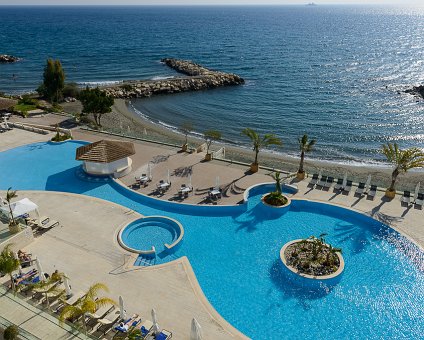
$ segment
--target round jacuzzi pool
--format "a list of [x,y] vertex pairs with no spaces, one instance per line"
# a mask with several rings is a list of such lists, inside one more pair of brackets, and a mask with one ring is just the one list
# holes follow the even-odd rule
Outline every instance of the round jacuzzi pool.
[[182,225],[177,220],[162,216],[152,216],[148,217],[145,217],[132,222],[123,228],[121,230],[118,236],[119,243],[127,250],[133,252],[146,255],[167,252],[171,253],[175,251],[182,239],[184,232]]

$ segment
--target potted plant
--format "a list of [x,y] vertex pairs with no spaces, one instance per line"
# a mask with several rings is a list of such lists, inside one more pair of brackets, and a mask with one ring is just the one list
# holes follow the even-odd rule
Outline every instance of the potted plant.
[[275,191],[269,192],[271,193],[265,194],[262,198],[262,202],[266,205],[279,208],[287,206],[290,202],[290,199],[282,193],[281,182],[280,172],[276,172],[273,176],[273,177],[275,181]]
[[261,138],[257,132],[249,128],[245,128],[242,132],[242,134],[248,137],[251,141],[253,145],[253,150],[255,153],[255,158],[253,162],[250,167],[251,172],[255,173],[259,170],[258,157],[259,151],[263,148],[265,148],[270,145],[282,145],[281,140],[274,134],[266,134]]
[[344,267],[344,262],[342,256],[341,257],[342,249],[334,247],[326,242],[324,237],[328,234],[322,233],[319,237],[311,236],[309,238],[296,240],[289,242],[282,248],[281,253],[283,263],[293,272],[307,278],[317,278],[324,277],[331,278],[340,274]]
[[209,130],[204,133],[204,137],[206,145],[206,152],[205,159],[206,161],[210,161],[212,159],[212,155],[213,154],[209,153],[210,145],[211,147],[213,141],[217,141],[217,140],[221,139],[221,134],[219,131],[215,130]]
[[308,137],[306,134],[298,140],[301,153],[300,158],[300,163],[298,171],[296,175],[297,179],[302,181],[305,177],[304,165],[304,161],[305,153],[312,151],[314,144],[315,146],[316,140],[311,140],[309,141]]
[[184,134],[185,138],[184,144],[182,146],[182,151],[185,152],[187,151],[188,147],[188,135],[193,129],[193,125],[192,123],[187,121],[188,122],[184,122],[180,127],[180,131]]
[[11,204],[11,200],[14,198],[18,197],[17,192],[17,191],[10,190],[12,189],[11,187],[7,190],[6,199],[8,205],[10,217],[9,225],[9,229],[12,234],[14,234],[20,231],[21,230],[18,222],[16,221],[12,211]]
[[3,336],[4,340],[15,340],[19,339],[19,330],[17,326],[15,325],[9,325],[4,331]]
[[394,165],[394,169],[391,176],[391,183],[385,194],[386,197],[393,199],[396,195],[395,184],[398,176],[401,172],[405,173],[409,170],[415,168],[424,167],[424,153],[419,149],[414,147],[409,149],[401,150],[396,143],[392,144],[388,143],[383,145],[381,151],[386,157],[388,161]]

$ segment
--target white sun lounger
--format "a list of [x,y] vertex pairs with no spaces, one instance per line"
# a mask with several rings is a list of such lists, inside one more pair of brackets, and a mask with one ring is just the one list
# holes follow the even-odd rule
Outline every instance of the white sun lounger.
[[321,187],[324,187],[326,184],[327,180],[327,176],[321,176],[321,178],[318,183],[317,185]]
[[410,191],[404,191],[404,193],[401,197],[400,199],[402,203],[405,203],[409,205],[410,203],[411,196]]
[[342,178],[338,178],[336,183],[334,187],[334,189],[339,190],[343,189],[343,180]]
[[317,174],[313,174],[312,178],[309,184],[311,185],[315,185],[318,181],[319,179],[319,175]]
[[419,206],[422,209],[424,202],[424,195],[423,193],[419,193],[415,201],[415,205]]
[[355,192],[357,194],[362,195],[364,193],[365,187],[365,183],[361,182],[360,182]]
[[371,185],[370,189],[368,193],[368,196],[372,198],[373,200],[376,194],[377,188],[377,186],[376,185]]
[[348,193],[351,191],[352,186],[352,182],[351,180],[347,180],[346,185],[343,190]]

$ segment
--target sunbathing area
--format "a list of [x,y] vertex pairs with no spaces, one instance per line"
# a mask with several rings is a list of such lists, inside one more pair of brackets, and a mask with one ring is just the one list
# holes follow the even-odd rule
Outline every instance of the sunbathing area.
[[[75,150],[86,145],[66,141],[62,151],[55,154],[53,146],[33,144],[33,150],[41,155],[44,147],[53,160],[44,179],[41,165],[34,165],[34,178],[1,183],[1,240],[7,239],[9,206],[4,200],[9,186],[18,191],[18,197],[13,199],[16,211],[24,205],[28,209],[14,214],[33,236],[33,240],[17,240],[14,249],[21,263],[21,271],[14,273],[14,283],[21,286],[21,298],[57,318],[67,305],[77,305],[95,283],[106,283],[108,290],[99,293],[112,301],[97,310],[74,319],[69,324],[87,325],[87,333],[96,338],[114,338],[136,330],[146,339],[195,339],[197,329],[199,339],[230,339],[257,338],[258,333],[248,333],[250,328],[258,329],[261,323],[235,315],[228,302],[235,303],[241,310],[243,297],[234,286],[236,279],[225,274],[251,264],[240,255],[244,246],[258,236],[256,252],[260,252],[274,237],[271,232],[264,232],[277,219],[282,226],[292,223],[256,206],[267,189],[274,186],[275,176],[273,169],[262,169],[252,174],[248,166],[220,160],[204,161],[205,153],[183,152],[179,148],[73,129],[73,140],[99,144],[104,139],[133,143],[135,153],[122,153],[132,160],[122,162],[112,172],[120,177],[114,180],[88,173],[87,168],[99,170],[91,163],[118,160],[109,158],[116,150],[115,145],[99,159]],[[342,253],[349,258],[359,252],[363,257],[373,240],[380,237],[381,233],[355,227],[356,217],[349,220],[352,211],[373,218],[365,222],[392,234],[394,230],[420,246],[424,247],[423,212],[423,190],[417,182],[416,191],[404,191],[391,200],[385,197],[385,189],[374,184],[372,175],[364,176],[363,182],[353,182],[347,173],[340,173],[338,177],[324,171],[311,172],[306,178],[300,181],[282,169],[283,191],[292,201],[294,214],[309,202],[308,214],[315,210],[323,214],[322,221],[316,221],[316,217],[304,215],[312,230],[301,223],[297,226],[305,237],[323,232],[334,233],[329,237],[349,248]],[[125,227],[155,215],[163,215],[181,223],[185,231],[181,246],[174,249],[155,250],[153,261],[150,255],[128,251],[120,245],[118,236]],[[300,297],[282,285],[279,270],[271,259],[272,268],[260,268],[260,262],[268,255],[262,254],[254,259],[258,267],[255,273],[246,268],[245,280],[252,276],[271,277],[268,293],[248,292],[256,295],[258,301],[271,301],[281,294],[289,295],[300,304],[317,299]],[[52,133],[44,135],[14,128],[2,134],[8,138],[0,140],[0,152],[25,145],[50,140]],[[0,308],[1,315],[28,331],[32,330],[20,316]],[[138,228],[142,234],[160,244],[166,244],[165,236],[156,235],[148,228]],[[51,277],[60,274],[56,281],[43,288],[36,288],[33,284],[46,279],[45,272]],[[279,308],[264,302],[273,318],[280,318]],[[251,319],[264,309],[254,306],[247,318]],[[282,239],[297,236],[296,232],[284,229]],[[67,156],[66,162],[88,162],[83,165],[79,163],[59,164],[59,157]],[[5,288],[12,284],[7,275],[0,279]],[[380,252],[386,245],[376,250],[376,261],[384,261]],[[220,264],[234,258],[234,264],[219,268]],[[218,230],[227,241],[221,248]],[[257,189],[248,189],[262,183],[271,183]],[[349,209],[340,214],[339,207]],[[354,244],[352,250],[344,241]],[[354,290],[355,281],[347,287]],[[43,338],[41,330],[37,330],[38,337]],[[22,153],[22,162],[27,161]],[[297,224],[297,215],[292,215]]]

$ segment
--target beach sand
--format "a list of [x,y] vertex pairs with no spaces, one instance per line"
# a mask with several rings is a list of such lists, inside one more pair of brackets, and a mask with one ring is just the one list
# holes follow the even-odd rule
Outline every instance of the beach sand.
[[[154,123],[136,113],[126,100],[116,99],[112,112],[107,114],[103,115],[102,120],[103,129],[107,131],[150,140],[178,145],[182,145],[185,137],[181,134]],[[336,178],[343,177],[347,172],[348,178],[357,183],[366,181],[369,174],[372,176],[372,184],[376,184],[380,187],[385,188],[390,184],[392,168],[388,165],[369,165],[365,164],[359,165],[354,165],[318,160],[307,157],[309,156],[314,157],[312,152],[306,155],[304,168],[310,177],[312,173],[317,173],[321,171],[323,175],[329,175]],[[292,173],[297,171],[299,164],[299,159],[287,155],[274,153],[265,151],[261,151],[259,155],[259,161],[260,165],[270,168]],[[248,163],[252,162],[254,158],[253,150],[217,143],[212,144],[212,150],[217,150],[224,146],[225,148],[225,158],[230,161]],[[397,191],[404,190],[414,190],[417,183],[421,181],[424,189],[424,169],[414,169],[405,174],[399,175],[396,187]],[[77,112],[81,109],[79,103],[71,103],[63,106],[66,112]],[[189,146],[195,148],[205,142],[200,138],[196,138],[189,135]],[[319,147],[319,140],[316,146]]]

